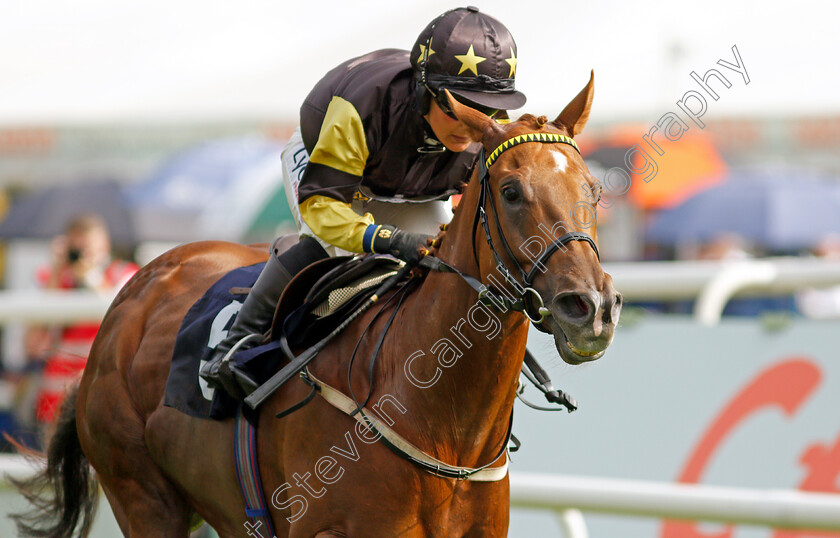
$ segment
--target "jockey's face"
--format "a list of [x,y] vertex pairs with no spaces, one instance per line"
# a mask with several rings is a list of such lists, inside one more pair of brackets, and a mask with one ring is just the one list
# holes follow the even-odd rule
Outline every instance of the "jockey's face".
[[470,136],[470,129],[462,122],[447,115],[434,100],[431,100],[429,111],[425,118],[431,127],[435,135],[444,145],[449,150],[455,152],[463,152],[474,142]]

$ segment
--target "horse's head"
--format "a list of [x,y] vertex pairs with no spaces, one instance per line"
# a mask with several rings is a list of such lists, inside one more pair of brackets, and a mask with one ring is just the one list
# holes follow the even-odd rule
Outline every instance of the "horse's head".
[[[600,358],[612,340],[621,308],[622,297],[615,290],[610,275],[603,272],[597,251],[596,212],[601,187],[588,170],[572,138],[581,132],[588,119],[593,96],[594,75],[585,88],[571,101],[553,122],[527,114],[504,126],[479,112],[450,98],[451,107],[456,116],[471,129],[473,138],[484,145],[488,173],[479,178],[483,185],[476,204],[478,222],[475,243],[480,256],[482,280],[492,285],[491,273],[509,271],[507,289],[517,288],[526,305],[525,312],[540,329],[553,334],[558,351],[566,363],[576,364]],[[486,215],[482,223],[482,206]]]

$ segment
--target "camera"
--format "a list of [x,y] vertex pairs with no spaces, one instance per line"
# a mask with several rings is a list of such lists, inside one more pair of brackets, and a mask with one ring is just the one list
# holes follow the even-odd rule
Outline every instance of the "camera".
[[76,248],[72,248],[67,250],[67,259],[70,264],[74,263],[80,260],[82,256],[82,251]]

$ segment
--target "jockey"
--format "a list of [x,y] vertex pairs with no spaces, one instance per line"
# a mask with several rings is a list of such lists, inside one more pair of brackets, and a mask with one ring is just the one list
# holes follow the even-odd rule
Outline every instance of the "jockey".
[[468,126],[457,120],[448,105],[445,89],[449,90],[455,99],[500,121],[507,121],[507,110],[523,107],[526,97],[514,87],[517,59],[515,42],[504,24],[472,7],[453,9],[433,19],[420,35],[411,51],[384,49],[347,61],[327,73],[306,98],[300,110],[300,126],[283,150],[284,185],[299,230],[300,242],[280,254],[274,243],[268,260],[224,340],[217,346],[213,358],[201,368],[201,377],[237,397],[256,388],[233,374],[226,363],[234,353],[258,344],[271,319],[282,291],[295,274],[313,262],[331,255],[351,253],[388,253],[413,264],[421,258],[428,239],[438,233],[439,225],[451,219],[444,202],[469,178],[481,147],[470,140]]

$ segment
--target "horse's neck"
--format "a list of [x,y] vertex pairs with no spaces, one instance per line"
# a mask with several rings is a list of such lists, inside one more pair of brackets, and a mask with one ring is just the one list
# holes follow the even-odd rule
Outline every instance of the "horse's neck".
[[[438,432],[463,465],[474,465],[491,456],[497,450],[507,428],[514,397],[514,389],[524,353],[527,325],[524,317],[519,314],[499,312],[478,302],[476,293],[456,274],[431,272],[420,287],[412,296],[400,328],[403,335],[413,330],[411,341],[420,346],[416,352],[406,358],[415,357],[402,379],[404,384],[398,390],[423,411],[413,417],[421,430]],[[438,255],[443,260],[462,271],[477,277],[481,276],[473,252],[473,221],[478,201],[478,178],[473,178],[447,231]],[[482,267],[490,264],[492,259],[483,245],[476,245]],[[483,241],[481,230],[475,241]]]

